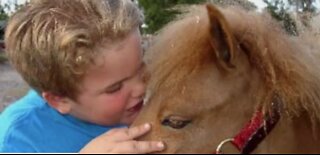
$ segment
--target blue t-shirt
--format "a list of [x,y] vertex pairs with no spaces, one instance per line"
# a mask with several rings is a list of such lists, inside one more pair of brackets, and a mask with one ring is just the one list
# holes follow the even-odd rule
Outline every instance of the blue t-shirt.
[[82,121],[69,115],[62,115],[54,109],[49,106],[44,99],[39,96],[35,91],[31,90],[27,95],[6,109],[0,116],[0,152],[14,152],[29,153],[33,152],[54,153],[72,153],[79,152],[90,140],[117,126],[111,127],[100,126]]

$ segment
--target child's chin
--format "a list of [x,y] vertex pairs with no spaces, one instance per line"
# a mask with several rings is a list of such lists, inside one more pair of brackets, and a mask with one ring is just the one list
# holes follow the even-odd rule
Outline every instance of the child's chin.
[[139,115],[140,111],[138,111],[126,117],[122,122],[123,124],[127,125],[131,125],[137,117]]

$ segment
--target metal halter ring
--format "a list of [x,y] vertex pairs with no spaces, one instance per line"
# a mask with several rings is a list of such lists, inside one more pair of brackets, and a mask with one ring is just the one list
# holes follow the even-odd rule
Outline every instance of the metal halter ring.
[[224,145],[228,143],[232,143],[234,140],[234,138],[228,138],[230,139],[223,140],[218,146],[216,150],[216,154],[223,154],[222,149]]

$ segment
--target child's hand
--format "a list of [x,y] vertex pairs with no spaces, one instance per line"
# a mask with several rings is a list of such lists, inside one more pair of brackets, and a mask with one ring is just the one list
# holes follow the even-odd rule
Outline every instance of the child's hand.
[[120,154],[127,153],[137,153],[141,154],[150,153],[154,152],[161,151],[165,148],[163,142],[139,141],[133,140],[145,134],[151,130],[151,128],[150,124],[146,124],[140,126],[129,128],[114,129],[94,139],[83,148],[80,152],[81,153],[122,153]]

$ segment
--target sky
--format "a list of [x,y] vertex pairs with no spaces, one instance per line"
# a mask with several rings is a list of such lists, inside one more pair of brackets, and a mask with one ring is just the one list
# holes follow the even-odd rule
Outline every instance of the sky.
[[[17,1],[17,4],[23,4],[27,1],[25,0],[0,0],[0,4],[11,4],[9,3],[14,4],[16,4]],[[10,9],[12,10],[6,10],[10,13],[8,14],[12,13],[13,9],[12,11],[13,8]]]
[[27,0],[0,0],[2,4],[4,3],[8,3],[9,2],[14,3],[16,1],[19,3],[17,4],[22,4]]
[[[265,7],[268,6],[262,1],[264,0],[249,0],[249,1],[254,3],[256,6],[257,4],[257,6],[260,10]],[[320,0],[316,0],[315,5],[317,8],[320,8]]]
[[264,0],[249,0],[249,1],[254,3],[259,9],[261,9],[267,6],[263,1]]

